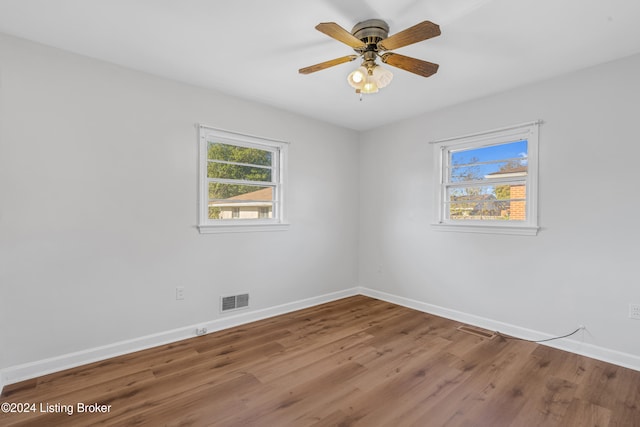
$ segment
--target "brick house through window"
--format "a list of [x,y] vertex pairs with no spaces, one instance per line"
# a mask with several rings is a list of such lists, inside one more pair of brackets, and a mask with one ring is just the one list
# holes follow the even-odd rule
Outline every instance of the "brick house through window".
[[[501,211],[501,216],[502,216],[511,220],[526,220],[526,186],[523,184],[511,184],[509,187],[509,206]],[[488,179],[497,178],[509,178],[526,177],[527,173],[527,166],[518,166],[489,174],[484,177]]]

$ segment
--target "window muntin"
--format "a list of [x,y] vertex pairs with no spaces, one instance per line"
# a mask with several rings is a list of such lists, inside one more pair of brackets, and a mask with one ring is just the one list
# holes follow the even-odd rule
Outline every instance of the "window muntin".
[[[285,224],[283,203],[284,181],[284,169],[287,147],[286,143],[223,131],[200,125],[199,129],[200,149],[200,193],[199,228],[201,232],[257,230],[256,226],[275,226]],[[243,225],[251,228],[242,229]]]
[[439,189],[437,196],[437,225],[444,229],[458,231],[490,231],[529,234],[537,234],[537,140],[538,122],[433,142],[436,148]]

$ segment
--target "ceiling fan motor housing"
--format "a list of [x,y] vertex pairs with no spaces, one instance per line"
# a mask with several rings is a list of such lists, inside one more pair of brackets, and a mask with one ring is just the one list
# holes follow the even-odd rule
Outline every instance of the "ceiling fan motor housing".
[[377,51],[377,43],[382,40],[388,38],[389,26],[385,21],[378,19],[370,19],[357,23],[352,30],[352,35],[362,41],[366,44],[366,48],[356,48],[355,50],[360,53],[370,50]]

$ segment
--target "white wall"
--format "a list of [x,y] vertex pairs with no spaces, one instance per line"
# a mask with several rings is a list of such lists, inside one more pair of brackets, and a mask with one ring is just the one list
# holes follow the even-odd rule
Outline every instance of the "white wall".
[[[638,133],[638,101],[640,97],[640,55],[429,114],[361,134],[360,238],[359,281],[362,286],[450,311],[468,314],[495,324],[502,322],[517,329],[557,335],[572,331],[579,324],[585,324],[588,330],[576,338],[587,345],[640,358],[640,321],[628,319],[628,303],[640,303],[640,279],[638,273],[640,199],[638,195],[640,148]],[[440,232],[429,226],[434,220],[434,154],[428,141],[516,124],[537,119],[545,120],[540,131],[540,234],[535,237]]]
[[[185,85],[10,37],[0,37],[0,369],[218,319],[219,295],[250,291],[253,311],[351,288],[357,285],[357,136],[354,132],[212,91]],[[289,141],[289,231],[278,232],[200,235],[195,227],[197,211],[197,122],[233,131]],[[175,301],[175,286],[185,286],[186,300]],[[326,206],[341,206],[338,216]]]
[[[627,318],[628,302],[640,303],[640,287],[635,269],[640,233],[635,225],[640,206],[636,193],[640,152],[635,124],[640,88],[640,55],[360,134],[212,91],[189,86],[5,36],[0,36],[0,370],[217,319],[219,295],[250,290],[253,312],[361,286],[377,292],[550,335],[562,334],[582,323],[589,329],[579,337],[587,344],[640,357],[639,322]],[[504,236],[437,232],[428,226],[433,219],[433,154],[427,141],[524,122],[543,118],[540,142],[540,221],[542,229],[537,237]],[[290,141],[290,230],[284,232],[200,235],[196,230],[197,162],[196,121],[234,131]],[[175,286],[185,286],[186,300],[175,301]]]

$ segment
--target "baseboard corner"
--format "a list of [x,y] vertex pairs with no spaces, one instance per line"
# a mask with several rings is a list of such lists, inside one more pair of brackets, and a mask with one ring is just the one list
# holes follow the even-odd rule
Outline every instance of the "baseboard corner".
[[[409,308],[487,329],[493,331],[499,331],[515,337],[533,340],[541,340],[552,338],[551,334],[528,329],[523,327],[470,314],[408,298],[364,287],[359,287],[361,294],[367,296],[403,306]],[[556,341],[550,341],[541,344],[561,350],[635,370],[640,372],[640,356],[635,355],[571,339],[563,339]]]

